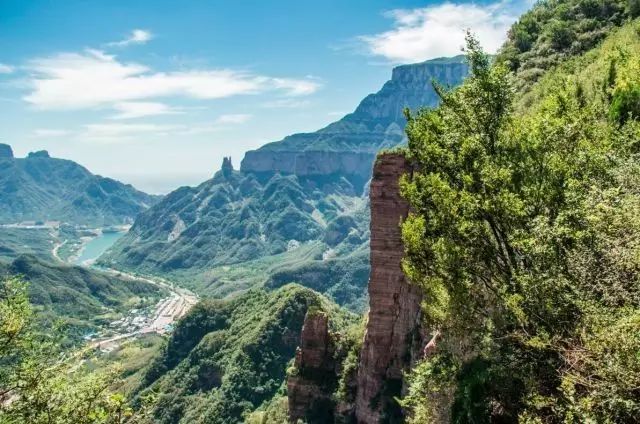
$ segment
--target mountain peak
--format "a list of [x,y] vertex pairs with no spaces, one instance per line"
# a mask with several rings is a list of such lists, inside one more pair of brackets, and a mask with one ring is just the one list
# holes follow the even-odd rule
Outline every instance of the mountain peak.
[[231,157],[224,157],[223,160],[222,164],[221,169],[225,174],[230,172],[233,171],[233,167],[231,159]]
[[28,154],[28,158],[50,158],[48,151],[44,150],[39,150],[41,151],[31,152]]
[[404,109],[416,110],[421,107],[435,107],[440,100],[432,85],[432,80],[446,86],[455,86],[461,83],[468,73],[468,65],[463,55],[450,58],[439,58],[419,63],[399,66],[393,69],[392,78],[385,83],[378,92],[366,96],[353,112],[313,133],[293,134],[280,141],[269,143],[256,150],[247,152],[241,164],[241,171],[269,175],[277,172],[312,178],[339,175],[345,177],[358,191],[371,176],[372,165],[378,151],[385,148],[391,148],[407,142],[403,131],[406,124]]
[[14,157],[12,149],[10,145],[0,143],[0,158],[12,158]]

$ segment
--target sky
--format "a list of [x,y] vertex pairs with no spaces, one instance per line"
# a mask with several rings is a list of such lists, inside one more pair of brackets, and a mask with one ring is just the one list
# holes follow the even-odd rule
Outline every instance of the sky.
[[36,150],[48,150],[52,156],[74,160],[98,174],[115,178],[151,193],[166,193],[182,185],[195,185],[211,177],[220,167],[223,156],[230,156],[237,169],[245,152],[293,133],[314,131],[354,110],[361,99],[383,86],[395,65],[460,54],[465,28],[474,31],[485,49],[494,53],[505,39],[508,28],[527,7],[530,0],[503,0],[496,2],[439,2],[404,0],[245,1],[181,0],[0,0],[0,143],[10,144],[18,158]]

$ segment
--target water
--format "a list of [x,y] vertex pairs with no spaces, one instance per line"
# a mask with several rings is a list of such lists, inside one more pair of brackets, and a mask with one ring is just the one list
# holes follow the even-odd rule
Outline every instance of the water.
[[79,257],[75,259],[74,263],[79,265],[86,263],[90,263],[95,260],[112,246],[117,240],[123,236],[127,232],[106,232],[108,233],[103,233],[99,236],[93,239],[86,244]]

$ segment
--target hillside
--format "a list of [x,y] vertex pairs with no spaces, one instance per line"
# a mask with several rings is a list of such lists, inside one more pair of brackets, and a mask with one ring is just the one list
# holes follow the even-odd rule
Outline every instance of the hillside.
[[569,58],[586,52],[595,47],[617,27],[640,15],[640,4],[634,1],[605,0],[601,2],[589,0],[558,0],[539,3],[529,11],[522,15],[509,31],[507,40],[501,49],[496,61],[505,65],[516,74],[516,88],[525,91],[550,69],[564,62]]
[[171,193],[157,205],[139,216],[129,233],[119,241],[100,262],[111,267],[140,270],[153,274],[165,274],[182,281],[198,292],[219,297],[266,282],[272,287],[298,282],[327,294],[334,300],[355,310],[363,310],[368,269],[367,245],[369,236],[366,192],[374,157],[380,149],[393,147],[405,142],[403,109],[436,105],[437,97],[430,80],[453,86],[459,84],[467,73],[467,66],[461,56],[396,67],[391,78],[379,92],[367,96],[352,114],[314,133],[296,134],[246,154],[239,171],[234,170],[230,160],[225,160],[220,171],[211,179],[194,188],[184,187]]
[[220,423],[240,422],[244,415],[280,396],[288,365],[294,356],[307,311],[323,311],[330,316],[333,330],[343,329],[356,318],[352,315],[339,311],[337,307],[313,291],[296,285],[289,285],[271,293],[260,290],[252,290],[228,302],[210,300],[199,303],[178,323],[172,336],[163,352],[149,368],[142,384],[145,388],[139,394],[155,393],[157,400],[153,410],[153,421],[159,424],[201,422]]
[[0,276],[20,276],[28,285],[29,297],[37,317],[51,327],[56,320],[61,319],[70,326],[70,336],[76,336],[93,332],[100,326],[107,324],[129,309],[142,307],[154,304],[164,295],[164,291],[156,286],[135,280],[122,279],[102,272],[79,267],[50,262],[28,255],[23,255],[10,262],[0,262]]
[[[408,148],[378,157],[371,189],[372,220],[370,306],[364,339],[355,367],[350,396],[322,391],[322,367],[300,382],[300,377],[289,377],[288,405],[290,422],[302,416],[309,422],[343,422],[345,413],[359,422],[457,423],[480,422],[564,423],[569,422],[636,422],[640,421],[639,371],[636,359],[640,351],[638,245],[640,238],[638,177],[639,101],[640,24],[637,20],[609,30],[602,43],[584,53],[568,56],[533,83],[515,89],[513,76],[501,62],[492,64],[472,36],[466,46],[473,72],[458,89],[441,91],[443,101],[439,108],[421,110],[408,119]],[[328,420],[317,407],[335,399],[351,400],[346,409],[336,407]],[[313,355],[316,344],[301,347],[300,357]]]
[[67,160],[51,158],[46,151],[32,152],[25,158],[15,158],[9,145],[2,144],[0,148],[0,223],[13,223],[27,221],[60,221],[79,225],[102,226],[131,223],[139,213],[147,209],[158,201],[159,197],[146,194],[115,180],[95,175],[77,163]]

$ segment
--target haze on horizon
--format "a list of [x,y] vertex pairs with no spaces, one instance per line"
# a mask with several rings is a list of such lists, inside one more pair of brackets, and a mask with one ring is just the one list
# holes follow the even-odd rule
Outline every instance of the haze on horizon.
[[390,77],[392,66],[459,54],[465,29],[471,29],[490,53],[502,44],[508,28],[529,5],[527,1],[468,2],[396,1],[330,1],[308,6],[291,0],[270,4],[256,1],[240,4],[198,1],[190,2],[140,0],[123,5],[112,2],[71,0],[63,2],[4,0],[0,7],[0,142],[10,144],[17,156],[25,156],[29,151],[48,150],[52,156],[77,161],[92,172],[124,181],[150,193],[166,193],[182,185],[197,185],[217,171],[224,156],[231,156],[236,169],[246,151],[296,132],[314,131],[352,111],[364,96],[377,90]]

